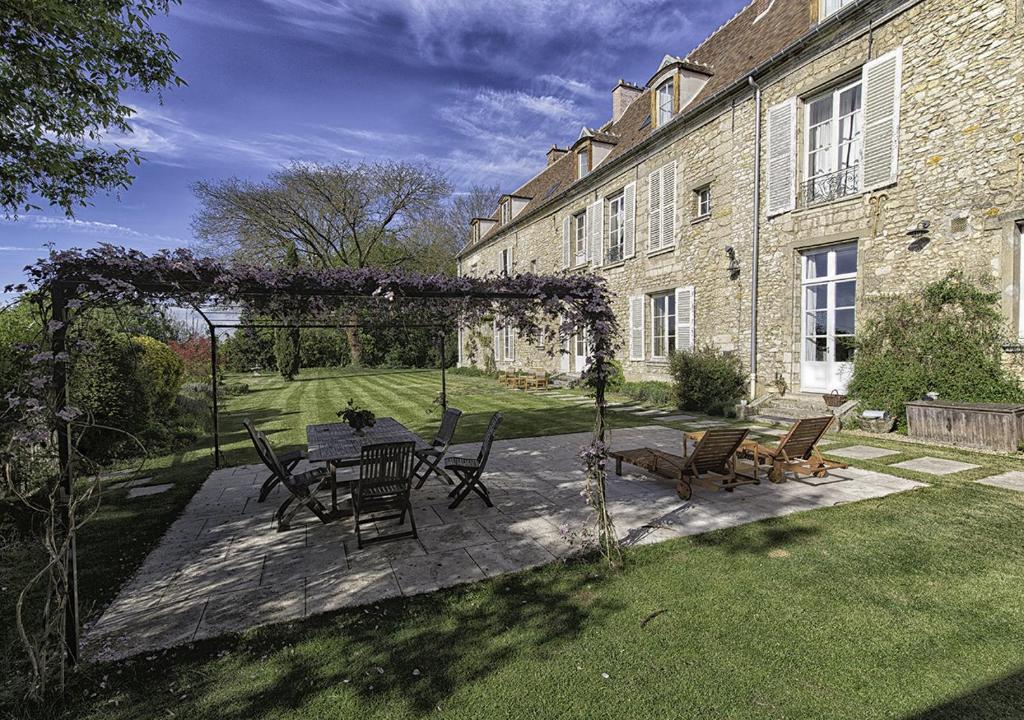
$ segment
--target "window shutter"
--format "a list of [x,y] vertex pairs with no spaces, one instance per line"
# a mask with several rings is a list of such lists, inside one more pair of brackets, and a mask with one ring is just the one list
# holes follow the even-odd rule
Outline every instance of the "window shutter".
[[623,223],[624,227],[624,250],[623,254],[624,258],[631,258],[635,256],[635,215],[636,183],[634,182],[627,185],[624,190],[624,219]]
[[496,318],[493,323],[493,344],[494,358],[497,363],[503,360],[503,340],[500,332],[499,331],[499,324]]
[[630,360],[644,360],[644,296],[640,295],[630,297],[629,302],[629,325],[630,329],[629,356]]
[[677,163],[673,161],[662,168],[662,176],[661,180],[662,194],[661,219],[662,223],[661,238],[661,248],[673,247],[675,243],[674,229],[676,186],[676,169]]
[[902,59],[902,47],[867,63],[863,69],[864,113],[864,134],[862,174],[862,183],[865,191],[895,183],[897,174],[898,144]]
[[675,289],[676,319],[676,349],[683,351],[692,351],[694,347],[694,289],[692,285]]
[[511,325],[507,326],[505,331],[508,337],[508,355],[506,358],[507,361],[515,362],[515,342],[517,333],[513,327]]
[[587,207],[588,221],[590,232],[588,239],[591,263],[593,267],[601,267],[603,258],[603,201],[598,200]]
[[796,141],[796,99],[792,98],[787,101],[769,108],[767,115],[767,214],[771,216],[791,211],[795,208]]
[[508,250],[508,274],[512,276],[515,272],[515,268],[514,247],[510,247]]
[[661,248],[661,215],[660,211],[662,198],[661,183],[661,170],[659,169],[649,174],[649,231],[648,252],[653,252]]
[[570,228],[571,216],[566,216],[563,221],[563,235],[562,239],[563,247],[563,269],[568,269],[571,265],[571,251]]

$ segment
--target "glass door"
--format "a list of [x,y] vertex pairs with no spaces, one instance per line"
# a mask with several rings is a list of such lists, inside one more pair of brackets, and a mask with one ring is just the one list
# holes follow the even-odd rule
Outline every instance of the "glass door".
[[852,368],[854,350],[857,249],[856,242],[809,252],[803,256],[802,291],[803,296],[802,321],[801,390],[809,392],[845,392]]
[[589,348],[589,344],[585,332],[579,332],[573,336],[572,342],[574,361],[574,370],[578,373],[582,373],[588,364]]

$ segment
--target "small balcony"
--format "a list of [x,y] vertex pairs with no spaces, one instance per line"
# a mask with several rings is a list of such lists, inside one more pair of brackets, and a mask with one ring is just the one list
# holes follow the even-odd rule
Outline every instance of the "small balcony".
[[859,165],[852,165],[839,171],[817,177],[801,183],[798,204],[799,208],[804,208],[832,202],[860,192],[860,170]]

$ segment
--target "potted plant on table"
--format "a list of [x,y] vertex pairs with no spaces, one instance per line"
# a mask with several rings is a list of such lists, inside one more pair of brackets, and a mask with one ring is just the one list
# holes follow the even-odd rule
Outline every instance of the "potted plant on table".
[[360,408],[354,404],[354,399],[350,399],[345,409],[337,413],[339,417],[353,429],[356,434],[361,436],[365,434],[365,429],[374,426],[376,419],[374,413],[368,409]]

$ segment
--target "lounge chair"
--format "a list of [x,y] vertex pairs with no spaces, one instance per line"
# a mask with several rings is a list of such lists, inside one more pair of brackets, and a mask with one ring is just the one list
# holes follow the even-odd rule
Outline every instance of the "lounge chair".
[[432,472],[436,473],[439,477],[450,485],[456,484],[444,469],[440,467],[440,462],[444,457],[453,438],[458,421],[462,414],[460,410],[453,408],[448,408],[444,412],[439,430],[432,441],[430,448],[416,451],[417,462],[413,470],[413,475],[417,480],[416,489],[421,488]]
[[[257,502],[264,502],[271,491],[282,479],[271,465],[257,440],[257,432],[252,423],[249,419],[244,419],[243,424],[261,460],[270,471],[270,475],[263,481]],[[291,472],[305,457],[305,453],[299,449],[276,455],[286,472]]]
[[448,508],[455,509],[471,491],[477,493],[484,501],[488,507],[494,507],[487,488],[481,480],[489,455],[496,431],[502,420],[502,413],[494,413],[486,429],[479,453],[476,458],[450,457],[445,460],[445,469],[453,473],[459,479],[459,483],[448,495],[454,499]]
[[[410,498],[412,485],[415,442],[399,442],[365,445],[361,451],[360,471],[352,492],[352,502],[358,548],[363,548],[365,542],[385,541],[408,537],[418,537]],[[397,518],[399,525],[403,525],[408,514],[411,530],[372,537],[364,541],[361,531],[363,525]]]
[[333,518],[329,509],[315,496],[332,477],[331,473],[325,468],[319,467],[296,475],[284,467],[264,434],[257,431],[255,437],[262,454],[267,460],[268,464],[277,475],[281,484],[288,490],[290,495],[274,513],[280,531],[288,528],[292,519],[302,507],[306,507],[323,523],[329,523]]
[[774,445],[754,444],[743,452],[753,460],[755,471],[767,468],[769,480],[776,483],[784,481],[786,472],[819,478],[827,475],[830,470],[847,468],[846,464],[825,460],[816,446],[835,418],[831,416],[800,419],[794,423],[786,434]]
[[710,429],[700,435],[692,452],[684,456],[675,455],[655,448],[643,448],[612,452],[608,455],[616,461],[616,473],[622,476],[622,463],[626,462],[663,476],[676,480],[676,492],[682,500],[689,500],[692,494],[692,485],[694,481],[729,491],[739,485],[757,483],[756,479],[737,475],[735,468],[735,455],[743,443],[749,431],[745,429],[727,427]]

